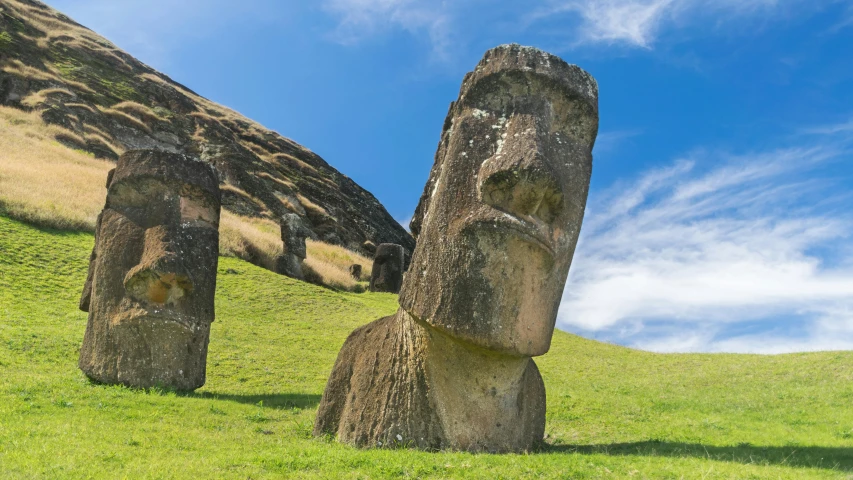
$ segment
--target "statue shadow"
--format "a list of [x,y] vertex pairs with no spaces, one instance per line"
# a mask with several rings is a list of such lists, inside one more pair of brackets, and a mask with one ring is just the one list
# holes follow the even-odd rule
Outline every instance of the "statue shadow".
[[853,471],[853,447],[787,446],[757,446],[745,443],[734,446],[712,446],[693,443],[671,442],[652,440],[639,442],[584,445],[556,445],[544,444],[539,453],[572,453],[590,455],[595,454],[617,456],[651,456],[681,458],[691,457],[746,464],[819,468],[846,471]]
[[261,405],[266,408],[283,409],[309,409],[317,406],[322,396],[315,394],[285,393],[281,394],[254,394],[250,395],[230,394],[210,392],[186,394],[190,397],[228,401],[251,405]]

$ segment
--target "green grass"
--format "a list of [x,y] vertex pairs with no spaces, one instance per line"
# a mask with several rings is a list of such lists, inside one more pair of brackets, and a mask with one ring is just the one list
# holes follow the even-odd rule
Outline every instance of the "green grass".
[[93,385],[77,370],[76,361],[87,317],[76,308],[93,239],[89,234],[44,230],[0,217],[0,478],[453,478],[853,478],[853,351],[770,356],[726,355],[657,355],[604,344],[557,332],[551,352],[538,360],[548,390],[547,447],[528,455],[496,455],[400,450],[359,450],[310,435],[317,404],[339,346],[352,328],[396,310],[396,296],[342,293],[287,279],[233,258],[220,258],[216,321],[211,336],[207,385],[192,395]]
[[0,34],[0,50],[5,50],[13,43],[13,39],[9,33],[3,30]]

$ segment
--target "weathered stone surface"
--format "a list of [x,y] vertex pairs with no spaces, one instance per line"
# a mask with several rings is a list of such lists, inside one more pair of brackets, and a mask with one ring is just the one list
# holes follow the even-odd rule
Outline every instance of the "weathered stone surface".
[[192,390],[204,385],[210,325],[214,319],[214,298],[218,257],[218,226],[220,211],[220,192],[214,167],[183,155],[151,150],[133,150],[122,155],[110,176],[106,205],[99,218],[95,245],[80,305],[89,315],[79,361],[80,370],[95,381],[143,388],[161,386],[180,390]]
[[359,280],[361,279],[362,271],[362,265],[358,264],[354,264],[349,267],[350,276],[351,275],[355,280]]
[[[216,166],[223,182],[234,189],[224,190],[223,208],[240,215],[261,216],[276,220],[286,213],[298,213],[318,238],[357,250],[364,241],[399,243],[413,250],[414,240],[372,195],[307,148],[199,95],[165,75],[140,62],[105,39],[39,1],[29,0],[23,2],[2,2],[0,29],[12,39],[0,51],[0,60],[6,68],[0,71],[0,104],[39,111],[47,122],[63,126],[75,133],[56,139],[72,148],[86,150],[100,157],[116,160],[120,150],[154,148],[192,155]],[[55,69],[57,63],[68,68]]]
[[319,408],[314,434],[333,434],[341,441],[361,446],[413,445],[420,448],[499,452],[528,450],[543,438],[545,417],[545,389],[532,358],[549,350],[557,310],[582,223],[592,165],[592,150],[598,127],[597,85],[589,74],[557,57],[529,47],[506,45],[489,50],[473,72],[466,75],[458,99],[450,107],[431,173],[410,228],[419,235],[409,271],[405,274],[398,313],[355,330],[340,352]]
[[277,259],[277,272],[290,277],[302,280],[304,276],[302,269],[302,262],[306,257],[307,253],[306,246],[306,238],[312,236],[312,231],[307,228],[299,215],[291,213],[283,215],[281,219],[281,236],[283,243],[283,250],[281,255]]
[[402,284],[404,269],[404,250],[401,245],[391,244],[380,244],[377,248],[374,260],[369,288],[373,292],[382,292],[399,293]]

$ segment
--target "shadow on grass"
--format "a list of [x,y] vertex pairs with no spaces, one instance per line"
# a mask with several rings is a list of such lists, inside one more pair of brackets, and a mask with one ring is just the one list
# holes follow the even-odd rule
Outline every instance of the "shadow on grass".
[[710,446],[692,443],[670,442],[652,440],[640,442],[588,445],[553,445],[547,444],[542,447],[541,453],[560,453],[599,454],[617,456],[650,456],[684,458],[690,457],[757,465],[780,465],[853,471],[853,447],[788,446],[756,446],[748,444],[740,444],[736,446]]
[[244,404],[257,405],[261,403],[265,407],[279,409],[306,409],[315,407],[320,403],[321,395],[311,394],[285,393],[281,394],[258,394],[252,395],[222,394],[214,392],[188,393],[187,396],[198,398],[231,401]]

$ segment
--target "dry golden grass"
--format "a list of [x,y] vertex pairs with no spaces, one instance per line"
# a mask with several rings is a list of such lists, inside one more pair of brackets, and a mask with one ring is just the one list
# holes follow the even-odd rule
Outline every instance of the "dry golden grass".
[[276,161],[284,164],[301,171],[304,173],[319,175],[319,172],[311,165],[291,155],[282,153],[278,153],[270,156],[270,158]]
[[140,103],[129,101],[125,101],[112,106],[112,109],[134,116],[145,122],[156,123],[164,120],[161,116],[156,113],[150,108]]
[[274,190],[274,194],[278,200],[282,203],[282,205],[290,211],[301,215],[305,215],[305,209],[301,205],[298,200],[291,195],[282,193]]
[[282,251],[283,246],[280,236],[280,226],[270,219],[241,217],[223,209],[220,220],[220,255],[233,256],[244,259],[270,270],[275,270],[276,258]]
[[68,108],[77,109],[81,109],[86,111],[92,114],[93,114],[97,113],[95,109],[89,105],[82,103],[65,103],[65,107]]
[[[333,286],[338,285],[347,290],[356,290],[359,282],[365,282],[369,281],[372,269],[372,260],[358,253],[336,245],[331,245],[323,242],[315,241],[308,239],[307,244],[308,257],[305,261],[305,265],[321,276],[324,284]],[[361,278],[357,281],[350,276],[349,267],[354,264],[358,264],[362,266]]]
[[0,69],[4,72],[18,76],[26,79],[46,81],[49,81],[74,87],[74,88],[94,94],[95,92],[86,84],[68,79],[64,79],[54,72],[42,70],[26,65],[18,60],[5,61]]
[[62,95],[71,98],[76,98],[75,94],[68,90],[63,88],[48,88],[29,95],[21,101],[22,105],[32,108],[36,107],[46,102],[53,95]]
[[77,136],[72,132],[43,122],[37,112],[28,113],[9,107],[0,107],[0,207],[9,214],[29,222],[52,227],[94,230],[96,219],[104,203],[106,192],[104,181],[108,171],[114,166],[109,162],[93,158],[88,154],[67,148],[54,140],[58,135]]
[[[277,256],[281,254],[283,246],[280,234],[280,225],[268,219],[243,217],[223,210],[220,222],[220,254],[242,258],[270,270],[274,270]],[[369,279],[373,262],[362,255],[342,247],[308,239],[307,244],[307,257],[303,265],[306,277],[333,288],[351,291],[362,291],[367,287],[363,283]],[[356,263],[363,265],[362,277],[357,281],[349,275],[349,266]]]
[[152,132],[151,128],[140,119],[123,111],[110,108],[105,109],[100,109],[102,113],[111,117],[120,123],[121,123],[130,127],[137,128],[148,133]]
[[296,196],[303,207],[307,210],[309,210],[323,216],[329,216],[328,212],[321,206],[313,202],[309,199],[301,194],[297,194]]
[[295,184],[286,178],[282,176],[283,177],[274,176],[269,173],[265,172],[260,172],[257,177],[271,180],[284,187],[286,193],[290,193],[296,188]]

